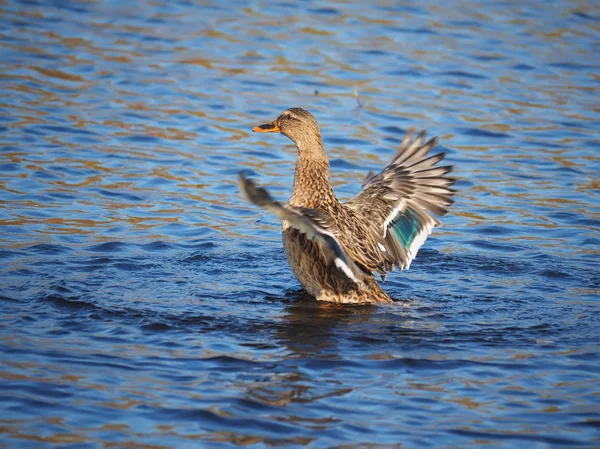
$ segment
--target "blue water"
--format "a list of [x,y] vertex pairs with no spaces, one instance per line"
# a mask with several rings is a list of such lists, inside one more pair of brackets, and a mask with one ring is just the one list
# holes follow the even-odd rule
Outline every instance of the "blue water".
[[[0,446],[20,448],[190,447],[427,447],[600,447],[600,8],[596,2],[406,2],[252,2],[233,8],[220,2],[10,1],[0,3],[0,307]],[[331,307],[303,294],[283,255],[279,222],[240,197],[235,178],[242,169],[283,201],[290,196],[296,150],[283,135],[256,135],[249,130],[293,106],[305,107],[318,118],[331,162],[332,180],[341,200],[356,194],[367,171],[381,169],[392,157],[408,126],[437,135],[458,180],[456,203],[406,272],[389,274],[383,288],[398,302],[378,307]]]

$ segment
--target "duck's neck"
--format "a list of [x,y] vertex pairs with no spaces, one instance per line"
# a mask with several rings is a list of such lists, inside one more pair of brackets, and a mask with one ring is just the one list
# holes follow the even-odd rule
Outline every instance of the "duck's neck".
[[299,155],[296,165],[292,195],[289,202],[293,206],[326,209],[337,202],[329,177],[329,163],[322,144],[318,147],[313,147],[311,151],[307,151],[298,145],[299,151]]

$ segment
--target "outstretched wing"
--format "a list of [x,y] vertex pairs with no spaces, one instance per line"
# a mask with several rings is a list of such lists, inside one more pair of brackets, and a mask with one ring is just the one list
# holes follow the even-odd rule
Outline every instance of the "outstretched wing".
[[325,212],[317,209],[301,208],[281,204],[270,196],[266,189],[260,187],[240,173],[239,178],[240,188],[250,202],[269,211],[279,218],[288,222],[290,226],[305,234],[307,238],[318,242],[328,263],[334,265],[342,271],[349,279],[358,284],[364,281],[365,274],[346,253],[335,235],[336,225],[329,215]]
[[445,156],[444,152],[429,156],[430,152],[437,142],[435,138],[423,143],[426,133],[422,132],[413,140],[413,131],[409,130],[401,143],[399,151],[389,165],[379,174],[370,173],[365,180],[362,191],[346,203],[346,207],[353,211],[366,223],[379,251],[378,257],[371,262],[378,264],[380,270],[391,271],[395,265],[402,269],[409,268],[418,251],[434,227],[441,224],[433,215],[444,216],[452,202],[454,191],[451,187],[456,180],[447,176],[452,166],[436,166]]

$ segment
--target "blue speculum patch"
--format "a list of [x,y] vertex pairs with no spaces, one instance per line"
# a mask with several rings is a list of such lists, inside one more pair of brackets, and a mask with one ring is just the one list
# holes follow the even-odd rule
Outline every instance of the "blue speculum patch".
[[420,227],[420,224],[416,215],[411,210],[405,210],[392,221],[390,227],[393,234],[402,246],[407,250],[410,245],[419,231]]

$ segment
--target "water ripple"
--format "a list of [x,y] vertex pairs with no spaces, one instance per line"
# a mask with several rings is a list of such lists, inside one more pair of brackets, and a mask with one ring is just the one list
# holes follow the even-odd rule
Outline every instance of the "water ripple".
[[[430,1],[412,5],[385,2],[371,5],[348,2],[247,4],[244,8],[188,2],[81,3],[6,1],[0,9],[5,29],[0,34],[3,57],[0,111],[0,304],[1,447],[107,446],[182,447],[190,446],[439,447],[536,445],[542,447],[598,447],[599,372],[600,222],[598,71],[598,7],[590,2],[555,2],[550,9],[531,4],[480,3],[442,8]],[[407,272],[390,274],[383,285],[397,303],[379,307],[331,307],[306,296],[291,273],[281,247],[280,224],[238,195],[237,172],[259,179],[282,202],[290,196],[296,148],[283,136],[253,134],[250,129],[292,106],[306,107],[319,119],[337,193],[345,200],[357,192],[365,175],[389,162],[408,128],[426,129],[437,136],[457,179],[457,201]]]

